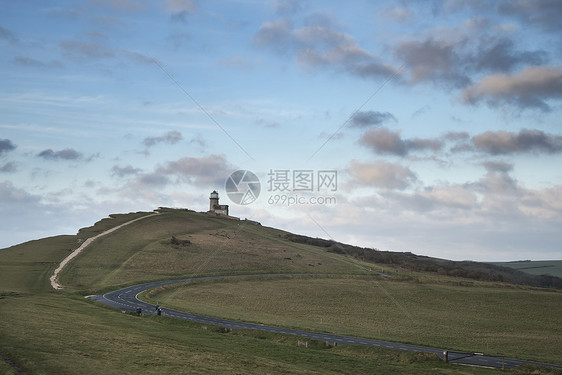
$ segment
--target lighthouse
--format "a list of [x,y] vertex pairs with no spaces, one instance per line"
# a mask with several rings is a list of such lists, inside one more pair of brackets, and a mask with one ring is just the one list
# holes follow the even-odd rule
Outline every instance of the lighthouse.
[[210,194],[209,212],[214,213],[220,215],[224,215],[228,216],[229,214],[229,206],[227,205],[220,205],[219,202],[219,195],[217,191],[213,190]]
[[214,191],[210,193],[210,207],[209,211],[214,211],[214,207],[218,205],[219,205],[219,196],[217,191],[215,189]]

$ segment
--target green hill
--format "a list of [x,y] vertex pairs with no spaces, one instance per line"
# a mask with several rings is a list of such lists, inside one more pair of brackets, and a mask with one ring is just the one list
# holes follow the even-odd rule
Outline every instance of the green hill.
[[[279,324],[336,332],[347,332],[370,337],[388,337],[391,332],[369,328],[368,305],[379,304],[378,314],[387,314],[386,321],[406,325],[395,337],[400,341],[421,343],[427,314],[445,317],[464,300],[469,304],[477,303],[462,317],[476,328],[477,335],[465,338],[466,330],[458,330],[448,323],[440,328],[442,334],[430,337],[432,343],[454,349],[481,351],[485,348],[497,354],[558,363],[562,321],[553,313],[546,324],[526,306],[530,303],[544,315],[562,308],[561,291],[459,277],[451,274],[413,269],[405,263],[376,261],[348,245],[336,245],[336,250],[301,241],[302,237],[247,221],[240,221],[183,210],[161,209],[159,215],[143,212],[111,216],[73,235],[59,236],[28,242],[0,250],[0,355],[0,373],[28,372],[36,374],[211,373],[278,374],[403,373],[407,374],[462,373],[465,369],[443,363],[431,356],[372,348],[345,346],[335,348],[312,342],[308,349],[296,347],[297,337],[249,331],[222,332],[217,328],[155,316],[137,317],[96,303],[82,296],[145,281],[221,274],[308,273],[311,277],[259,278],[251,284],[241,279],[229,285],[213,282],[165,291],[169,303],[183,304],[185,292],[198,294],[186,308],[204,311],[218,302],[221,310],[215,309],[215,315],[228,316],[234,313],[248,320],[277,320],[285,316],[288,320]],[[63,269],[58,278],[64,289],[55,292],[48,279],[62,260],[87,239],[144,215],[146,217],[97,239]],[[268,296],[278,295],[284,290],[294,297],[278,306],[268,302]],[[287,314],[283,311],[297,306],[311,312],[300,318],[298,313]],[[257,296],[241,302],[235,296],[245,291]],[[502,310],[494,310],[499,298],[506,303]],[[262,315],[250,315],[257,302]],[[470,373],[493,373],[487,369],[473,369]],[[489,310],[483,318],[477,316],[480,310]],[[324,315],[320,323],[316,318],[319,310]],[[360,309],[363,314],[347,314]],[[382,269],[387,276],[378,275]],[[506,316],[506,309],[514,314]]]
[[[370,248],[363,248],[333,241],[291,234],[286,237],[293,242],[310,244],[325,249],[330,252],[346,255],[370,263],[390,265],[405,270],[484,281],[503,282],[515,284],[549,288],[562,288],[562,280],[558,275],[537,273],[527,273],[506,264],[500,264],[466,261],[453,261],[416,255],[410,252],[396,252],[382,251]],[[547,267],[552,267],[553,263],[548,263]]]
[[492,264],[500,266],[512,268],[519,271],[533,275],[548,275],[557,277],[562,279],[562,260],[538,261],[534,261],[527,260],[523,261],[501,262],[496,262]]
[[[59,279],[67,291],[79,291],[85,294],[91,294],[125,285],[154,280],[179,278],[187,276],[262,273],[366,273],[365,263],[358,260],[346,258],[309,245],[294,243],[286,239],[287,232],[261,226],[249,221],[241,221],[182,210],[162,210],[160,215],[152,216],[121,229],[116,233],[98,239],[95,243],[95,251],[85,251],[73,260],[62,272]],[[186,240],[185,245],[179,243]]]

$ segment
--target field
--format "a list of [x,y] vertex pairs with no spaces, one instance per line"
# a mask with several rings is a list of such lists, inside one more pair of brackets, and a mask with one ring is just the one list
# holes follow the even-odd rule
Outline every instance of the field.
[[[434,288],[443,299],[458,293],[484,295],[479,285],[467,290],[444,277],[441,290],[438,278],[408,275],[397,269],[384,268],[398,281],[385,281],[364,274],[373,266],[307,245],[290,243],[283,239],[284,231],[182,211],[169,210],[160,215],[141,220],[96,241],[65,268],[59,280],[65,287],[62,292],[51,289],[48,279],[58,264],[85,239],[124,222],[149,213],[116,215],[74,235],[52,237],[0,250],[0,357],[9,359],[0,363],[0,373],[17,373],[18,368],[34,374],[63,374],[90,373],[94,374],[153,373],[305,374],[376,373],[417,374],[490,374],[498,371],[448,365],[429,355],[355,346],[326,347],[321,343],[311,342],[309,348],[298,348],[297,337],[250,331],[236,331],[224,333],[218,328],[153,316],[139,317],[100,305],[82,297],[87,294],[137,282],[183,276],[235,273],[302,272],[321,274],[334,274],[333,279],[323,276],[301,279],[261,279],[254,282],[206,283],[178,291],[182,293],[223,286],[231,293],[241,293],[248,288],[265,288],[261,293],[286,290],[312,295],[315,289],[325,294],[326,285],[338,293],[311,298],[310,308],[320,309],[322,303],[338,298],[355,305],[355,310],[364,309],[363,298],[382,298],[389,314],[411,327],[430,313],[415,310],[424,307],[429,311],[433,302],[421,299],[423,288]],[[334,314],[324,313],[321,319],[332,319],[329,324],[312,319],[301,323],[295,316],[287,315],[288,325],[303,326],[323,330],[339,330],[346,321]],[[528,308],[523,295],[509,294],[518,288],[495,289],[499,297],[521,304],[519,312]],[[553,294],[554,308],[559,298],[557,292],[526,290],[528,303],[541,302],[541,296]],[[373,293],[381,292],[372,286],[373,281],[381,282],[386,292],[368,297],[362,289],[364,284]],[[544,368],[520,368],[510,373],[556,373]],[[271,319],[285,315],[282,306],[275,306],[279,314],[257,318],[248,316],[248,320]],[[524,319],[516,329],[526,333],[543,326],[533,327]],[[560,336],[555,328],[545,335],[545,346]],[[170,242],[171,236],[190,241],[189,245],[175,245]],[[552,355],[529,352],[527,356],[534,359],[546,358]],[[456,346],[472,348],[472,344],[459,337]],[[402,331],[404,341],[417,341]],[[547,314],[549,306],[541,304],[541,314]],[[491,322],[490,333],[506,331],[496,329]],[[236,302],[225,300],[226,306],[234,306]],[[389,334],[381,330],[367,335]],[[225,308],[216,315],[229,315]],[[351,328],[359,332],[364,328],[360,325]],[[518,314],[507,318],[518,322]],[[418,301],[406,301],[420,294]],[[389,296],[397,301],[400,305],[388,301]],[[442,309],[450,309],[452,305],[443,305]],[[356,295],[348,288],[357,288]],[[297,298],[289,304],[299,304]],[[404,315],[402,308],[412,316]]]
[[497,262],[493,264],[508,267],[522,271],[530,274],[537,275],[541,275],[546,274],[559,277],[562,277],[562,260],[554,260],[550,261],[524,261],[502,262]]
[[0,330],[2,334],[0,349],[5,355],[16,360],[22,366],[34,374],[113,374],[134,373],[153,374],[170,373],[203,374],[229,373],[252,374],[370,373],[374,369],[389,373],[431,373],[435,370],[445,374],[454,372],[448,366],[428,356],[371,349],[345,347],[328,349],[321,347],[305,349],[296,347],[296,338],[288,336],[251,332],[220,333],[218,329],[164,318],[148,317],[141,318],[95,305],[82,298],[48,294],[39,296],[22,296],[3,299],[0,305]]
[[149,293],[149,299],[164,305],[203,314],[261,323],[403,342],[522,358],[531,356],[536,360],[551,362],[559,360],[562,343],[562,316],[551,312],[562,310],[562,292],[538,292],[521,288],[504,288],[492,285],[457,286],[435,283],[398,282],[367,277],[307,277],[275,278],[260,280],[252,279],[205,282],[160,288]]

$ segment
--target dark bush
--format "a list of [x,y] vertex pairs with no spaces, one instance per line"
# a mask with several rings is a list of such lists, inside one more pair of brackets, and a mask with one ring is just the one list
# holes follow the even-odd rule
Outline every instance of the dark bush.
[[174,236],[173,235],[170,241],[170,244],[176,246],[189,246],[191,243],[191,241],[187,240],[183,240],[179,239]]

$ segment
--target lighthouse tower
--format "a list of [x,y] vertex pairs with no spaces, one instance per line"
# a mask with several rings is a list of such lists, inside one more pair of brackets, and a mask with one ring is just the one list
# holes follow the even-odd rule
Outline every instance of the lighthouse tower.
[[229,215],[229,206],[227,205],[220,205],[219,202],[219,196],[216,190],[214,190],[214,191],[210,193],[210,205],[209,212],[212,212],[221,215]]
[[214,191],[210,193],[210,207],[209,211],[214,211],[215,206],[219,205],[219,196],[216,190],[214,190]]

